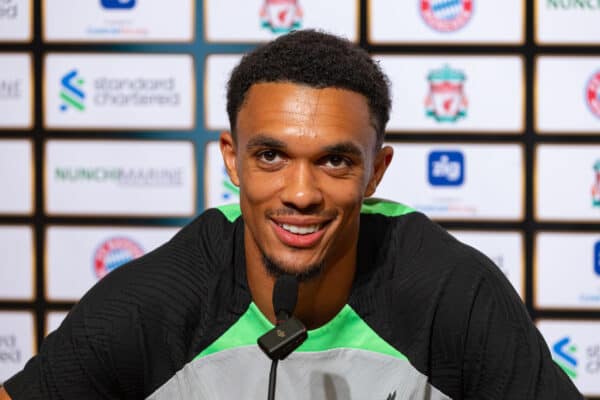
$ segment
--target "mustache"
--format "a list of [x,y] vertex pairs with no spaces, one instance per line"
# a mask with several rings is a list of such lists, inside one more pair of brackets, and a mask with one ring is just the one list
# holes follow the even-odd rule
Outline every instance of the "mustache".
[[282,207],[282,208],[266,210],[264,215],[268,218],[272,217],[289,216],[295,215],[302,216],[310,216],[319,218],[324,219],[332,219],[338,216],[338,210],[317,210],[315,206],[315,208],[300,209],[296,209],[291,207]]

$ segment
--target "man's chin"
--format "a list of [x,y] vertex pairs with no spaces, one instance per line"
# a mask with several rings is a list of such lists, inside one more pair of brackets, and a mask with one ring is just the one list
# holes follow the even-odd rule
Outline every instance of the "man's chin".
[[324,268],[324,264],[322,261],[314,264],[302,265],[290,265],[279,261],[264,254],[263,255],[263,264],[268,274],[276,278],[282,275],[291,275],[296,277],[299,282],[305,282],[314,279],[320,275]]

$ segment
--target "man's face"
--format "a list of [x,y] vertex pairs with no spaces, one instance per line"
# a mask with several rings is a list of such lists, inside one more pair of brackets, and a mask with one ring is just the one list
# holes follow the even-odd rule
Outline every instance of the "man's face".
[[354,263],[358,236],[360,210],[363,198],[372,194],[392,156],[390,147],[376,150],[376,133],[371,121],[368,104],[364,96],[348,90],[332,88],[318,89],[291,83],[259,83],[251,87],[237,117],[236,141],[227,132],[221,136],[221,149],[232,182],[240,187],[240,204],[245,224],[246,255],[250,264],[267,257],[287,273],[302,274],[318,265],[331,266],[341,261]]

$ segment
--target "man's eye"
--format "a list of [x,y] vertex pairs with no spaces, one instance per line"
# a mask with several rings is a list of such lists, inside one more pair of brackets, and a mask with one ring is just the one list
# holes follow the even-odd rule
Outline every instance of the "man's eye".
[[272,162],[276,161],[279,157],[279,155],[277,151],[271,150],[267,150],[260,152],[258,155],[259,160],[271,163]]
[[332,156],[328,156],[325,160],[325,164],[327,167],[336,168],[342,168],[347,167],[351,165],[351,161],[345,157],[338,155],[330,155]]

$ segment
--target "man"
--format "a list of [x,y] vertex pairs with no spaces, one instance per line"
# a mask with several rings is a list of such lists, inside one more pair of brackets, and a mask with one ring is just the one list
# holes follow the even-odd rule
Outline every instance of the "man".
[[275,278],[283,274],[295,275],[301,283],[295,315],[310,329],[308,341],[278,366],[277,398],[295,399],[581,399],[567,376],[552,362],[547,347],[509,283],[486,257],[457,241],[421,214],[396,203],[365,199],[373,194],[392,158],[392,148],[382,145],[390,107],[387,78],[363,50],[342,39],[312,31],[300,31],[280,38],[248,54],[233,71],[228,87],[228,110],[232,132],[221,134],[220,143],[225,165],[233,183],[240,187],[240,205],[206,211],[164,246],[106,276],[72,310],[60,328],[46,339],[39,355],[6,384],[6,390],[13,399],[144,399],[265,399],[270,361],[256,346],[256,339],[271,328],[275,320],[271,299]]

